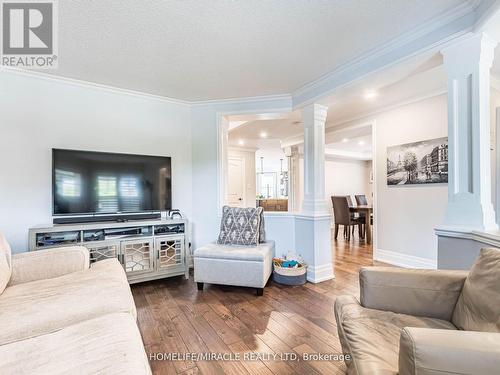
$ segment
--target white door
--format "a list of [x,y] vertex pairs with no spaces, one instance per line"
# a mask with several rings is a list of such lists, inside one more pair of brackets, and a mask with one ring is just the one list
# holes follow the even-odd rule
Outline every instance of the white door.
[[228,198],[227,196],[228,205],[236,207],[245,207],[245,166],[244,159],[234,158],[229,158],[228,161]]

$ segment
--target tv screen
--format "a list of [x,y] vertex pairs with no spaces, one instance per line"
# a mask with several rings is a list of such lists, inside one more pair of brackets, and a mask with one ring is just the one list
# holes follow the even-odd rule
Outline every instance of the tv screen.
[[52,175],[53,185],[53,215],[82,214],[101,214],[130,213],[150,211],[158,211],[171,209],[171,157],[165,157],[137,155],[53,149],[52,153],[53,165]]

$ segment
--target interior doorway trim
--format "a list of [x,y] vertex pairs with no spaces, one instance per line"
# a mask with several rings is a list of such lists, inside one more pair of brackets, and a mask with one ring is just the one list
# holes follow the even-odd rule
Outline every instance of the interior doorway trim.
[[378,199],[378,171],[377,164],[379,153],[380,152],[377,147],[377,123],[376,118],[370,121],[372,133],[372,189],[373,197],[372,201],[373,213],[373,225],[372,229],[373,233],[372,238],[372,254],[373,260],[375,257],[375,253],[378,248],[378,226],[379,220]]
[[227,202],[227,185],[228,187],[227,172],[228,153],[229,149],[228,143],[229,125],[226,116],[236,115],[269,114],[290,113],[293,109],[289,106],[286,107],[270,108],[265,109],[261,108],[246,110],[224,111],[216,112],[217,138],[217,184],[218,198],[217,207],[219,216],[221,216],[222,208]]

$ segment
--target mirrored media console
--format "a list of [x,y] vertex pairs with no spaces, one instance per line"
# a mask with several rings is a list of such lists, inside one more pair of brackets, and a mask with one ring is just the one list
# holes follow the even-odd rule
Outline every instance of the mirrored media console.
[[153,220],[122,222],[109,222],[55,225],[35,227],[29,230],[29,247],[31,251],[64,246],[78,245],[87,247],[90,253],[90,263],[111,258],[117,258],[125,269],[130,284],[134,283],[172,276],[183,275],[188,279],[189,273],[189,243],[187,239],[187,220],[164,219],[162,220]]

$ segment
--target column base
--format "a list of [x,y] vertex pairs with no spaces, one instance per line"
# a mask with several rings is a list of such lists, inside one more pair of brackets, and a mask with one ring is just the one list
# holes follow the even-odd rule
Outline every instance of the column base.
[[307,273],[307,281],[314,283],[318,283],[333,279],[335,278],[333,267],[332,263],[328,264],[313,266],[308,266]]
[[334,278],[331,239],[331,214],[324,215],[316,214],[310,215],[302,213],[295,216],[295,236],[296,252],[301,255],[308,266],[307,275],[307,280],[313,283],[317,283]]

